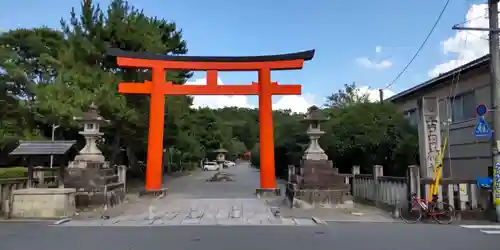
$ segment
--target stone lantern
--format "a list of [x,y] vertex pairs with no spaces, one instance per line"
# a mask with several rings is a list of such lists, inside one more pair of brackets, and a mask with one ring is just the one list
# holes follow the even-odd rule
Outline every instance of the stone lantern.
[[97,146],[97,142],[96,141],[100,139],[103,134],[100,130],[100,128],[109,124],[109,120],[107,120],[100,116],[97,106],[92,103],[88,110],[84,113],[82,117],[74,117],[74,120],[79,122],[79,124],[83,127],[83,131],[78,132],[85,138],[86,145],[80,150],[78,155],[76,156],[72,165],[75,167],[85,168],[88,163],[96,164],[105,167],[106,163],[105,158],[102,153]]
[[212,152],[216,154],[216,161],[218,165],[219,165],[222,169],[225,161],[226,161],[225,157],[228,152],[226,149],[220,148]]
[[320,128],[320,122],[327,120],[325,116],[319,108],[315,106],[311,106],[308,110],[305,120],[309,122],[309,127],[307,131],[307,135],[309,136],[310,142],[308,147],[303,156],[303,160],[328,160],[328,157],[320,146],[318,140],[324,133]]
[[350,186],[345,183],[345,177],[338,174],[338,168],[333,167],[333,163],[328,157],[318,143],[319,138],[325,133],[320,128],[320,122],[328,120],[318,107],[312,105],[308,110],[305,120],[309,123],[309,127],[307,131],[310,141],[309,145],[303,156],[298,172],[295,166],[289,166],[289,184],[287,190],[288,197],[293,207],[310,208],[319,207],[324,208],[345,207],[349,208],[347,204],[352,204],[352,198],[350,195]]

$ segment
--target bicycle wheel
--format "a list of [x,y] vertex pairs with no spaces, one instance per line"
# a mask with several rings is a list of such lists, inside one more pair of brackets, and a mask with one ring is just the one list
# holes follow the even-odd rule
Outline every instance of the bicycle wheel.
[[435,202],[434,207],[433,205],[433,210],[431,213],[434,220],[440,224],[449,224],[453,222],[455,215],[454,207],[451,205],[445,202]]
[[422,219],[423,213],[422,208],[416,203],[410,203],[405,206],[400,207],[399,211],[399,215],[402,220],[406,223],[412,224],[417,222]]

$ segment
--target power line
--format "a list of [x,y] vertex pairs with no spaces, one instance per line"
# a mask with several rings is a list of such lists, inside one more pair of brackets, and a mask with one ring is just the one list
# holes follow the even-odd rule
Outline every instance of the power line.
[[[447,113],[446,128],[445,127],[446,133],[446,135],[449,139],[451,132],[451,124],[453,117],[454,104],[457,96],[457,90],[460,82],[460,78],[462,71],[459,71],[455,79],[455,75],[453,75],[453,76],[450,87],[450,92],[448,100],[446,102],[446,109]],[[452,162],[451,154],[452,148],[448,146],[448,165],[449,171],[451,178],[453,175],[453,171],[451,166]],[[464,43],[464,47],[468,46],[467,45],[469,32],[468,34],[467,32],[465,38]],[[441,164],[444,166],[443,161]],[[455,84],[452,83],[455,82]]]
[[441,19],[451,0],[447,0],[439,15],[436,20],[434,24],[429,32],[421,45],[408,63],[392,82],[386,86],[386,89],[390,87],[394,84],[396,83],[396,82],[408,68],[419,54],[420,52],[423,48],[434,31],[437,25]]

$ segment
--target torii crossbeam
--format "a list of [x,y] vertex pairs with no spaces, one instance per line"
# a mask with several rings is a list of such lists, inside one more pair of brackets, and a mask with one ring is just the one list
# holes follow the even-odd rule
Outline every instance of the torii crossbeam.
[[[301,95],[301,85],[280,85],[275,82],[271,82],[271,70],[290,70],[301,69],[305,61],[311,60],[314,55],[314,50],[288,54],[263,56],[237,57],[212,57],[174,56],[124,51],[119,49],[109,49],[107,55],[116,57],[118,67],[152,68],[152,81],[146,81],[142,84],[123,82],[119,84],[118,91],[125,94],[150,94],[150,108],[146,178],[146,190],[152,191],[160,190],[162,182],[162,160],[164,125],[164,115],[165,95],[259,95],[260,143],[260,191],[276,191],[276,184],[274,158],[274,142],[272,112],[272,95]],[[207,85],[175,85],[165,80],[167,70],[207,71]],[[218,71],[258,71],[258,82],[247,85],[217,85],[217,77]]]

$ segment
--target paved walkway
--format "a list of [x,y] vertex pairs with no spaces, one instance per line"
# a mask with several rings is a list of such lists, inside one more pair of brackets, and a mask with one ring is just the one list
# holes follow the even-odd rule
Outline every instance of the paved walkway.
[[168,189],[167,197],[157,200],[144,200],[130,206],[121,215],[107,219],[74,220],[61,225],[68,226],[156,226],[179,225],[316,225],[311,219],[286,219],[275,217],[265,200],[257,198],[254,194],[256,189],[259,185],[259,171],[249,167],[247,163],[242,163],[223,171],[230,174],[233,181],[227,182],[210,182],[206,181],[217,172],[207,171],[198,171],[189,176],[185,176],[168,180],[165,185]]
[[[113,208],[121,211],[108,211],[109,219],[92,219],[80,220],[76,219],[62,225],[69,226],[159,226],[178,225],[317,225],[311,218],[315,217],[324,221],[392,222],[396,221],[385,212],[373,207],[356,204],[354,209],[337,209],[319,208],[307,210],[291,209],[285,204],[285,196],[267,200],[257,198],[254,193],[260,184],[260,172],[256,169],[248,167],[248,163],[241,163],[223,171],[230,174],[233,181],[227,182],[208,182],[207,180],[214,175],[216,171],[197,171],[188,176],[166,179],[164,187],[168,188],[168,195],[160,200],[150,199],[143,199]],[[284,190],[284,181],[277,181],[280,188]],[[273,215],[276,210],[280,210],[280,216]]]

